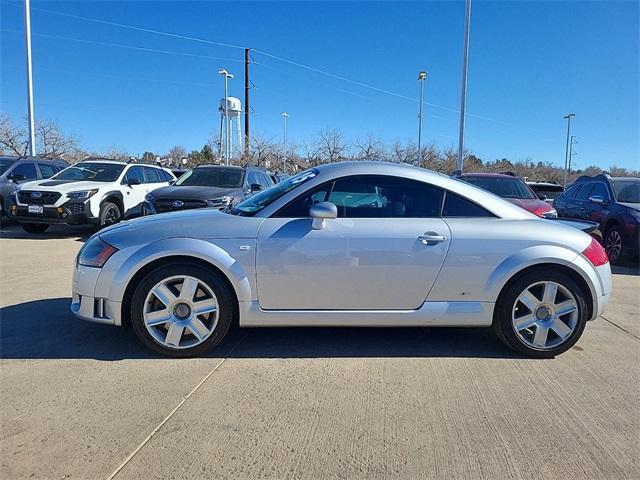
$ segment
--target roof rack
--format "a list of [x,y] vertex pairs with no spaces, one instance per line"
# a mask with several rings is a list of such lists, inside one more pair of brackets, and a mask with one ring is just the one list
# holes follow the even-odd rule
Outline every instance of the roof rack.
[[602,173],[591,176],[589,175],[583,175],[577,178],[574,182],[575,183],[594,180],[608,180],[611,178],[610,174],[606,172],[602,172]]

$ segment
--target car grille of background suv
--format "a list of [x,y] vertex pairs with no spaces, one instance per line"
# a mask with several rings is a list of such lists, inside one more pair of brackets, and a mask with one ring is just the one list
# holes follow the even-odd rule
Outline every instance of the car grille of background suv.
[[[21,204],[44,205],[53,205],[60,198],[61,194],[57,192],[51,192],[39,191],[37,192],[25,190],[19,190],[18,193],[18,198]],[[40,194],[40,196],[34,197],[31,195],[35,193],[36,194]]]
[[175,207],[171,204],[178,199],[156,199],[153,203],[155,210],[159,213],[172,211],[176,211],[188,209],[202,208],[207,207],[207,203],[205,201],[197,200],[181,200],[183,203],[183,205],[179,207]]

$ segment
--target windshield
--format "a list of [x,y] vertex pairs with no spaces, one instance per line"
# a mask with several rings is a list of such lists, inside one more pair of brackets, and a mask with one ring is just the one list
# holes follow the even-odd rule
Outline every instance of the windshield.
[[112,182],[116,180],[124,169],[125,165],[112,163],[84,162],[70,166],[51,178],[53,180],[85,181],[106,182]]
[[520,178],[506,177],[483,177],[465,176],[460,179],[491,192],[503,198],[535,199],[536,197],[527,185]]
[[7,169],[17,160],[11,159],[0,159],[0,175],[1,175],[8,170]]
[[545,195],[547,199],[551,199],[555,200],[558,197],[563,193],[563,187],[559,186],[541,186],[531,185],[531,187],[537,194],[541,194]]
[[205,186],[231,188],[241,188],[243,180],[243,170],[238,168],[214,167],[208,168],[198,168],[191,170],[180,177],[174,185],[181,186]]
[[613,180],[611,181],[616,201],[626,203],[640,203],[640,180],[635,179]]
[[238,215],[252,216],[276,200],[295,188],[318,175],[319,171],[316,169],[311,169],[291,177],[270,188],[250,197],[242,202],[232,209],[230,213]]

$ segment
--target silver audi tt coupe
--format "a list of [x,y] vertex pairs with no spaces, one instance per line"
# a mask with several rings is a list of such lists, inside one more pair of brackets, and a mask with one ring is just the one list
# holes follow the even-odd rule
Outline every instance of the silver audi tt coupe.
[[492,327],[501,340],[520,353],[534,357],[552,357],[569,349],[580,337],[587,322],[601,315],[611,293],[611,272],[605,251],[590,235],[560,220],[542,219],[488,192],[461,181],[411,166],[376,162],[346,162],[309,169],[251,197],[226,212],[208,209],[164,214],[120,223],[91,236],[78,254],[74,273],[71,311],[82,319],[119,326],[131,326],[145,345],[163,354],[180,357],[198,355],[217,345],[231,327],[344,326],[388,327],[411,326]]

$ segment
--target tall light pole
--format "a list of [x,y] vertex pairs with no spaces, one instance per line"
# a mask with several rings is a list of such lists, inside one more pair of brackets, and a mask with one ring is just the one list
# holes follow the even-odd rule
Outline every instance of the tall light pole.
[[424,82],[427,77],[427,71],[421,71],[418,76],[418,80],[420,84],[420,96],[419,115],[418,113],[419,121],[418,144],[418,167],[420,167],[422,162],[421,147],[422,128],[423,122],[423,100],[424,86]]
[[576,136],[571,134],[570,139],[569,155],[568,164],[568,170],[569,174],[571,172],[572,156],[576,154],[577,153],[573,151],[573,145],[577,144],[577,141],[575,140]]
[[224,76],[224,104],[225,126],[226,133],[225,138],[225,164],[229,166],[231,155],[231,140],[230,123],[230,119],[228,113],[228,80],[234,78],[233,74],[231,74],[225,69],[222,68],[217,71],[220,75]]
[[33,97],[32,63],[31,44],[31,33],[30,10],[30,0],[25,0],[25,23],[26,45],[27,83],[27,93],[29,133],[29,156],[34,157],[35,155],[35,127]]
[[564,172],[563,181],[563,185],[565,188],[567,183],[568,169],[569,156],[570,144],[570,132],[571,118],[575,117],[575,114],[571,113],[564,116],[563,118],[567,120],[567,133],[566,140],[565,159]]
[[464,35],[463,57],[462,74],[461,102],[459,136],[459,143],[456,174],[462,173],[463,165],[464,136],[465,120],[466,99],[467,81],[468,54],[470,27],[471,5],[471,0],[466,0],[465,28]]
[[290,115],[286,112],[282,112],[281,115],[283,117],[284,121],[283,144],[283,174],[286,174],[286,169],[287,147],[287,121]]

